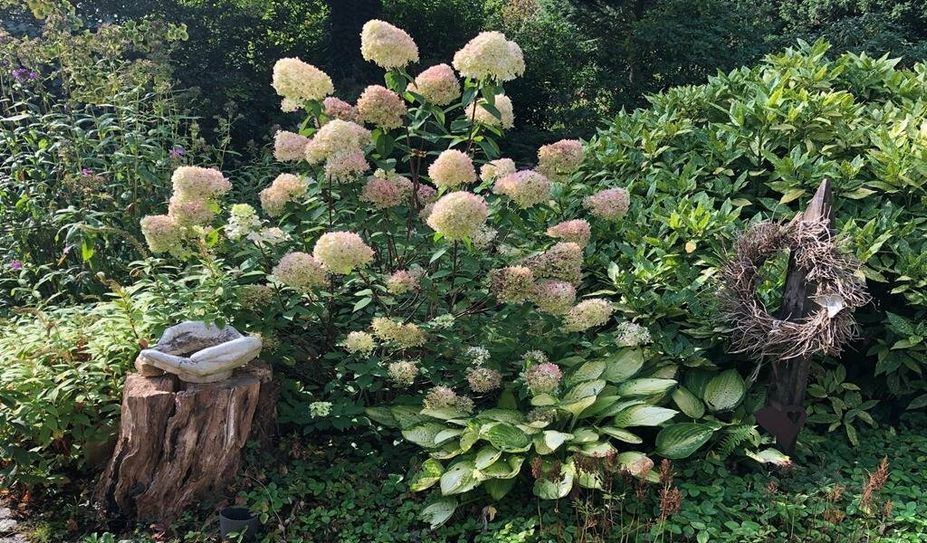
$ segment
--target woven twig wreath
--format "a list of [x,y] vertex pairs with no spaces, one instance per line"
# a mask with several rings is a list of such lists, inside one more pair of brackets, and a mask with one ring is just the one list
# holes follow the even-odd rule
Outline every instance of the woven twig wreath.
[[[852,312],[870,301],[864,283],[857,274],[862,264],[854,257],[840,253],[830,232],[827,220],[808,221],[797,219],[789,223],[762,222],[745,231],[737,241],[733,257],[721,270],[722,285],[720,295],[724,315],[734,326],[732,344],[735,352],[746,353],[761,357],[784,360],[820,353],[837,356],[844,346],[857,335],[859,330]],[[756,294],[756,288],[761,279],[759,269],[767,260],[783,250],[790,250],[797,266],[805,271],[811,298],[818,306],[805,317],[793,320],[785,320],[772,316]]]

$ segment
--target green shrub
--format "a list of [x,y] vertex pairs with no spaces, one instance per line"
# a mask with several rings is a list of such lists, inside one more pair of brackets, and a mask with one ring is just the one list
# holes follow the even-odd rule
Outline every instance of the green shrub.
[[[828,44],[820,42],[768,56],[761,65],[717,75],[701,86],[677,88],[650,98],[651,107],[620,115],[590,143],[587,170],[603,186],[624,186],[634,194],[631,210],[618,237],[595,246],[600,269],[611,264],[613,274],[599,277],[601,287],[615,292],[627,317],[658,321],[654,336],[664,340],[665,364],[688,367],[725,367],[740,363],[739,357],[726,355],[728,325],[717,320],[713,276],[738,231],[760,218],[791,219],[824,178],[831,179],[835,190],[836,227],[848,246],[865,264],[863,271],[876,301],[856,314],[864,328],[861,338],[840,361],[824,360],[815,368],[810,393],[817,403],[810,421],[843,428],[854,443],[859,420],[875,424],[868,412],[877,401],[892,400],[913,408],[925,406],[923,371],[927,360],[921,323],[927,315],[927,171],[924,167],[927,96],[927,68],[919,63],[909,70],[896,69],[894,60],[849,54],[827,59]],[[772,291],[781,288],[783,268],[773,266],[761,294],[775,304]],[[835,364],[843,364],[842,375],[833,376]]]

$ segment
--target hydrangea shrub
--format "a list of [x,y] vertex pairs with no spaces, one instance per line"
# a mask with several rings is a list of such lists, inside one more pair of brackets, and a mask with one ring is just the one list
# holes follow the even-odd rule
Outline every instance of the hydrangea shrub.
[[[315,371],[329,379],[314,391],[312,415],[398,427],[406,440],[424,448],[429,455],[412,484],[413,490],[438,489],[441,496],[425,509],[425,517],[436,525],[450,517],[460,496],[481,487],[493,498],[500,499],[525,473],[531,472],[536,495],[550,500],[565,496],[575,484],[596,488],[599,475],[575,456],[599,458],[604,465],[647,479],[655,476],[642,439],[632,428],[663,425],[678,413],[659,405],[676,384],[672,375],[648,374],[644,345],[650,340],[645,328],[627,321],[616,327],[613,302],[584,288],[586,244],[597,236],[615,236],[630,203],[627,191],[615,185],[595,193],[573,177],[583,161],[583,144],[566,139],[541,147],[536,165],[520,165],[500,155],[497,140],[516,122],[502,84],[523,74],[524,62],[519,46],[498,32],[481,33],[455,54],[452,65],[438,64],[412,75],[407,68],[420,57],[416,43],[406,32],[382,21],[369,21],[361,34],[363,57],[385,69],[384,85],[370,85],[353,105],[335,97],[329,76],[299,59],[281,59],[273,69],[273,84],[284,109],[301,115],[299,127],[277,133],[274,153],[290,167],[257,195],[261,210],[245,203],[221,204],[231,182],[217,170],[177,169],[168,213],[141,221],[151,251],[186,258],[220,251],[229,270],[242,281],[241,309],[265,316],[252,322],[271,350],[277,343],[310,339],[318,353]],[[663,448],[692,453],[711,432],[711,426],[688,423]]]

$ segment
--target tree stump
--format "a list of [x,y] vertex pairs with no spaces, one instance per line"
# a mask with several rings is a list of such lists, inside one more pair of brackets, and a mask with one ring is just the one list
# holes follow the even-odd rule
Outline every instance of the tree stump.
[[239,373],[224,381],[202,384],[186,383],[171,374],[153,377],[132,374],[127,377],[123,396],[120,434],[111,460],[96,489],[95,498],[107,513],[124,515],[146,522],[169,522],[177,518],[185,508],[227,484],[238,470],[242,449],[249,437],[260,400],[263,379],[248,373]]

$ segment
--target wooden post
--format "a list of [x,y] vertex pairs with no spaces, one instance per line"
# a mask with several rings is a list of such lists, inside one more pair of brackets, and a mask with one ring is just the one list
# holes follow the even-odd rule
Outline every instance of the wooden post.
[[196,500],[207,498],[234,477],[238,469],[242,449],[249,437],[261,399],[262,379],[244,372],[222,381],[204,384],[184,383],[171,373],[154,377],[132,374],[127,377],[123,396],[120,434],[113,456],[96,489],[95,500],[107,513],[124,515],[143,521],[171,522]]
[[[804,356],[799,358],[772,361],[766,406],[756,413],[758,423],[777,438],[777,444],[787,453],[792,453],[799,433],[807,417],[803,404],[805,399],[812,356]],[[800,320],[816,309],[816,303],[810,298],[815,286],[807,281],[807,271],[797,267],[793,253],[790,257],[781,306],[777,317],[783,320]],[[833,222],[833,195],[830,181],[825,179],[821,184],[806,209],[797,220],[810,222],[826,219]]]

